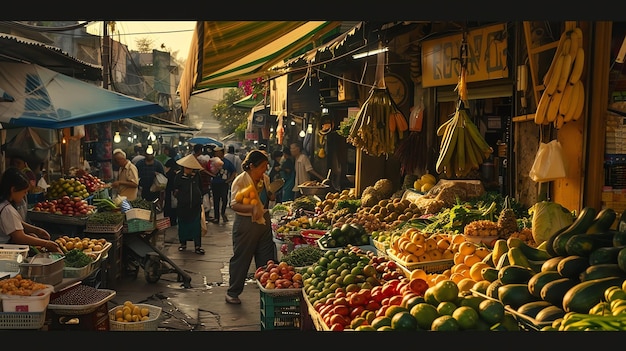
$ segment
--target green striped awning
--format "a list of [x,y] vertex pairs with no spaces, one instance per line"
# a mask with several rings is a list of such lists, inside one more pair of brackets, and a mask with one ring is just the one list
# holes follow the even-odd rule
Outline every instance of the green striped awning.
[[282,74],[272,68],[293,56],[320,45],[324,36],[341,25],[341,21],[198,21],[194,32],[188,57],[178,89],[184,113],[191,94],[196,91],[226,87],[237,87],[238,82],[259,77],[268,78]]

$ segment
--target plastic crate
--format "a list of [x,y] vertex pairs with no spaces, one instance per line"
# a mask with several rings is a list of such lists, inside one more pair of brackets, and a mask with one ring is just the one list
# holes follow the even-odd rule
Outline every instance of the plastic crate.
[[299,293],[290,295],[282,295],[272,296],[260,290],[260,308],[261,330],[292,329],[298,330],[301,329],[302,323],[301,316],[302,318],[301,304],[302,300],[301,289],[297,289]]
[[18,295],[14,295],[0,294],[0,298],[2,301],[3,312],[45,312],[46,309],[49,303],[51,293],[54,287],[50,286],[37,292],[37,295],[26,296]]
[[130,219],[132,220],[128,220],[126,224],[124,225],[127,233],[140,232],[150,231],[154,229],[155,227],[155,223],[151,221],[149,221],[138,219]]
[[115,224],[107,224],[91,223],[87,220],[85,231],[91,233],[116,233],[121,230],[123,226],[123,222],[122,222]]
[[45,325],[46,310],[39,312],[24,313],[20,312],[0,312],[0,329],[40,329]]
[[4,244],[0,244],[0,259],[11,260],[21,261],[21,259],[25,259],[28,255],[29,249],[28,245]]
[[109,310],[109,315],[110,331],[156,331],[158,328],[159,318],[162,308],[160,307],[147,304],[133,304],[140,308],[144,308],[144,307],[149,309],[149,320],[145,321],[131,322],[119,322],[115,320],[115,311],[122,306],[117,306]]

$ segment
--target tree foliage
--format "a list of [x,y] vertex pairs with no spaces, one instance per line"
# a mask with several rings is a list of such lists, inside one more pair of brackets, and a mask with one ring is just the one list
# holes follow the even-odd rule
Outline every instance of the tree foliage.
[[247,118],[251,110],[232,107],[233,103],[244,97],[244,91],[240,88],[233,88],[226,91],[223,99],[213,106],[212,111],[215,119],[219,122],[221,129],[225,136],[235,132],[238,139],[243,139],[245,135],[245,131],[247,124]]
[[136,43],[139,52],[143,53],[147,53],[152,52],[152,51],[154,47],[154,40],[153,40],[148,37],[142,37],[135,40],[135,45]]

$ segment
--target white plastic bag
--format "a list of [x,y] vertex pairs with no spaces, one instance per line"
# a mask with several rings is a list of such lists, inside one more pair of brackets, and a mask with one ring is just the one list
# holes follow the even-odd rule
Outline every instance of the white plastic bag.
[[165,190],[165,189],[167,185],[168,178],[163,174],[159,172],[157,172],[152,185],[151,184],[150,191],[153,192],[157,192]]
[[566,171],[561,144],[557,140],[553,140],[547,143],[540,143],[534,162],[529,173],[530,178],[534,181],[539,183],[552,181],[557,179],[566,177]]

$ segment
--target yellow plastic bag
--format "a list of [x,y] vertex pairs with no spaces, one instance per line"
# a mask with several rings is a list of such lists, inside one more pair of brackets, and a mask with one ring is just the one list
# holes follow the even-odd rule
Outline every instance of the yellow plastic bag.
[[208,233],[208,225],[206,219],[205,210],[203,205],[202,204],[201,211],[201,235],[204,236]]
[[553,140],[547,143],[541,142],[538,149],[534,162],[529,173],[530,178],[534,181],[539,183],[552,181],[557,179],[566,177],[566,169],[561,144],[557,140]]

